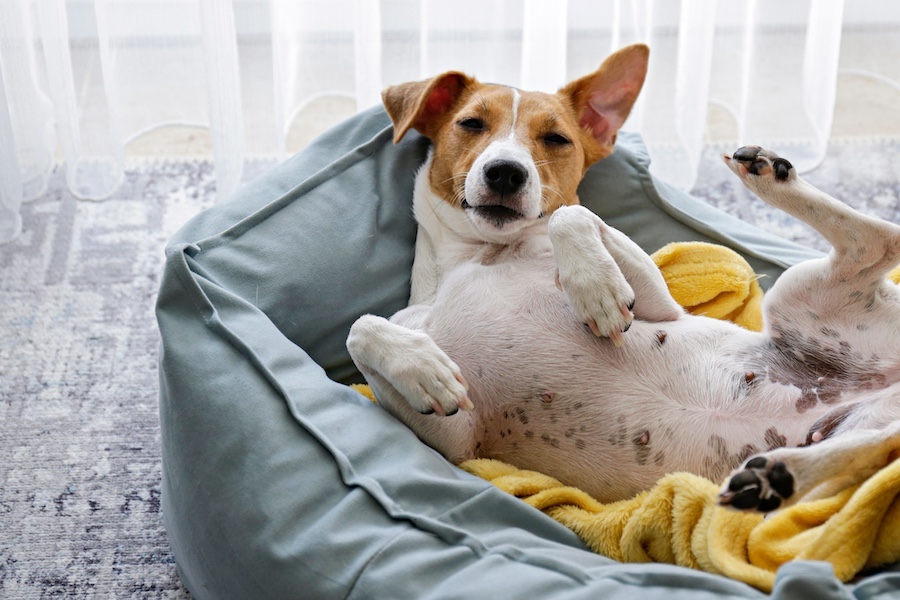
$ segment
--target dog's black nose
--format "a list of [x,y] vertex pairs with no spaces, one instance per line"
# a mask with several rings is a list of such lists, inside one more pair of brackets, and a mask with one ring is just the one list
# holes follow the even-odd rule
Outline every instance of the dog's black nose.
[[528,175],[526,170],[519,164],[515,162],[503,160],[497,160],[489,163],[484,167],[485,179],[489,188],[496,193],[502,195],[508,195],[513,194],[522,188],[527,180]]

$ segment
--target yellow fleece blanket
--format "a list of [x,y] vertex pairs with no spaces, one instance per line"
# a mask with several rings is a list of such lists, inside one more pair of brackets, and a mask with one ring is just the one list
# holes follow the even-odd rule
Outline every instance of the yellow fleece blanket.
[[[895,461],[861,484],[829,498],[801,503],[766,517],[719,507],[715,499],[722,485],[688,473],[676,473],[665,476],[653,488],[627,500],[603,505],[577,488],[565,486],[549,476],[490,459],[468,460],[459,466],[530,504],[576,532],[592,550],[622,562],[664,562],[724,575],[771,592],[777,570],[783,563],[797,559],[829,561],[841,581],[848,581],[863,570],[900,561],[900,460]],[[740,255],[723,246],[694,242],[669,244],[653,255],[675,299],[691,313],[731,320],[749,329],[760,330],[763,292],[752,269]],[[900,284],[900,266],[888,276]],[[367,386],[355,387],[374,400]]]

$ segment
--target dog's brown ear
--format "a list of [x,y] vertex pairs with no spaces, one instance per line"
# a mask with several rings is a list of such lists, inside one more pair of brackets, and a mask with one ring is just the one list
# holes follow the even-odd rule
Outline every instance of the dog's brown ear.
[[572,82],[561,89],[558,93],[561,98],[572,106],[579,118],[579,122],[604,149],[611,150],[618,130],[628,116],[645,80],[648,66],[649,48],[642,44],[635,44],[621,49],[609,56],[595,72]]
[[465,90],[475,83],[474,79],[460,72],[450,71],[428,80],[401,84],[387,88],[382,94],[383,103],[394,125],[394,143],[398,143],[409,129],[413,128],[431,139],[449,115],[449,111],[459,99]]

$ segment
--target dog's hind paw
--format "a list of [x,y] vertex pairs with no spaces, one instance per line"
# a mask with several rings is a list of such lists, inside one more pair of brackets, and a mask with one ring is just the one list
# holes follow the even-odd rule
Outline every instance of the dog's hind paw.
[[777,509],[794,494],[794,477],[784,462],[770,459],[765,456],[757,456],[750,459],[731,476],[718,497],[718,504],[742,510],[753,510],[761,512],[769,512]]
[[779,181],[786,181],[797,172],[790,162],[771,151],[757,146],[742,146],[731,155],[723,154],[722,157],[725,162],[743,181],[748,182],[748,175],[766,178],[773,178]]

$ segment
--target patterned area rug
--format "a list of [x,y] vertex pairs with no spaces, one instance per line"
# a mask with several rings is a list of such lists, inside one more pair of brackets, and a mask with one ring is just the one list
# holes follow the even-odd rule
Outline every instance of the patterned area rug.
[[[62,171],[55,172],[48,195],[24,207],[24,234],[0,249],[0,527],[0,598],[191,598],[178,579],[160,515],[160,460],[156,365],[158,337],[153,309],[166,240],[191,216],[214,202],[213,169],[206,163],[173,162],[139,167],[128,171],[126,183],[114,198],[101,203],[79,202],[67,192]],[[806,178],[851,204],[896,222],[900,221],[900,144],[893,141],[836,145],[825,164]],[[705,158],[704,175],[694,192],[719,207],[780,235],[823,249],[828,248],[810,229],[745,193],[711,150]],[[249,177],[269,165],[251,165]]]
[[[0,598],[190,598],[178,578],[161,519],[157,356],[159,339],[153,310],[167,239],[189,218],[214,202],[214,171],[209,163],[175,162],[142,166],[128,171],[125,183],[113,198],[99,203],[78,201],[66,191],[63,171],[55,171],[46,196],[23,207],[24,234],[0,248],[0,512]],[[258,173],[265,165],[251,164],[249,169]]]

